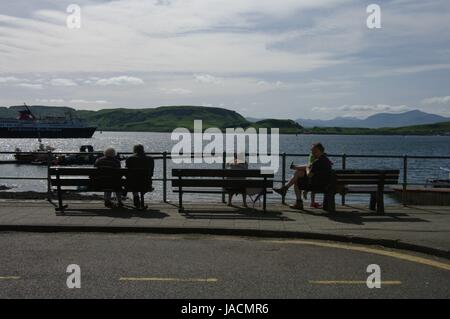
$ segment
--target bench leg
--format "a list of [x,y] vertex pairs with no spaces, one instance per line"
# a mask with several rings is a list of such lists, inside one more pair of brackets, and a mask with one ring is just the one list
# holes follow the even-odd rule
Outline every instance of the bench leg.
[[335,204],[335,193],[333,192],[327,192],[325,193],[324,194],[324,201],[323,206],[325,211],[331,213],[335,213],[336,209]]
[[377,200],[376,193],[371,193],[370,196],[370,207],[369,205],[370,210],[375,211],[376,209]]
[[183,196],[182,192],[182,188],[180,185],[179,190],[179,203],[178,207],[179,205],[178,209],[179,213],[182,213],[184,209],[183,208],[183,203],[182,196]]
[[376,210],[378,214],[385,214],[384,201],[384,194],[382,192],[378,192],[377,195],[377,208]]
[[266,189],[264,189],[263,196],[263,211],[266,212],[267,210],[267,193]]
[[68,207],[67,205],[63,205],[63,201],[62,196],[61,186],[58,185],[57,189],[58,201],[58,207],[55,208],[56,213],[57,212],[64,213],[64,210]]

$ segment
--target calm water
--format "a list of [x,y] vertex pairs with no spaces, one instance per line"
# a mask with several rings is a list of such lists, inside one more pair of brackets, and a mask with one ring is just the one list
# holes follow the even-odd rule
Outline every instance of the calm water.
[[[281,135],[280,140],[280,151],[288,153],[308,153],[311,143],[321,141],[326,146],[328,154],[387,155],[419,155],[450,156],[450,136],[353,136]],[[57,151],[77,151],[81,145],[90,144],[94,146],[95,150],[101,150],[112,145],[118,152],[130,152],[133,145],[139,143],[145,145],[147,151],[152,152],[170,151],[175,142],[171,141],[169,133],[135,133],[97,132],[92,139],[45,140],[44,143],[55,147]],[[409,160],[408,183],[424,183],[427,178],[448,178],[448,173],[441,171],[439,167],[450,167],[450,160]],[[347,162],[347,168],[393,168],[402,169],[402,159],[357,159],[349,158]],[[7,176],[46,177],[46,167],[34,166],[19,166],[12,164],[0,165],[0,176]],[[21,181],[1,180],[0,185],[14,186],[13,191],[46,191],[46,181]],[[33,139],[28,140],[0,139],[0,151],[13,151],[17,146],[24,151],[34,150],[37,146],[37,141]],[[160,199],[162,190],[161,183],[155,182],[156,191],[150,196],[156,199]],[[157,161],[155,171],[155,178],[162,178],[162,161]],[[306,158],[288,158],[287,162],[305,163]],[[332,158],[337,169],[342,165],[340,157]],[[349,201],[367,200],[358,196],[352,196]],[[0,155],[1,160],[12,159],[12,155]],[[169,191],[168,196],[170,200],[176,200],[176,196]],[[170,168],[175,167],[169,160],[169,179],[170,177]],[[281,179],[281,168],[277,175],[277,179]],[[272,199],[278,199],[274,195]],[[212,197],[218,198],[217,194]]]

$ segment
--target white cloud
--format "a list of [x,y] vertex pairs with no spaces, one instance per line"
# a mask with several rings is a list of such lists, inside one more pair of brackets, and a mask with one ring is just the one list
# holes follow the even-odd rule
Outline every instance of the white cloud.
[[105,100],[93,100],[77,99],[73,99],[69,101],[71,102],[69,103],[82,104],[98,104],[102,105],[106,104],[110,104],[111,103]]
[[450,96],[445,96],[441,97],[435,97],[427,98],[422,101],[422,103],[427,105],[432,104],[446,104],[450,103]]
[[65,103],[65,100],[63,99],[36,99],[36,102],[46,104],[61,104]]
[[197,82],[211,84],[220,84],[224,81],[222,79],[208,74],[195,74],[194,77]]
[[185,95],[194,93],[192,91],[188,89],[178,88],[160,88],[160,92],[161,90],[164,94],[168,94]]
[[20,83],[16,85],[16,86],[28,89],[40,90],[44,88],[45,87],[41,84],[25,83]]
[[116,77],[106,78],[94,80],[94,85],[101,86],[115,86],[134,85],[143,85],[144,83],[145,82],[141,79],[136,77],[128,76],[120,76]]
[[73,86],[77,86],[78,84],[72,80],[70,79],[60,78],[56,78],[58,79],[52,79],[50,82],[51,85],[54,86],[68,87]]
[[312,110],[315,112],[326,112],[324,113],[333,112],[341,115],[348,116],[358,116],[374,114],[379,113],[400,113],[409,111],[413,110],[409,106],[403,105],[393,106],[391,105],[379,104],[377,105],[345,105],[337,107],[314,107]]
[[0,84],[3,84],[16,83],[20,81],[21,80],[15,77],[9,76],[7,77],[0,77]]

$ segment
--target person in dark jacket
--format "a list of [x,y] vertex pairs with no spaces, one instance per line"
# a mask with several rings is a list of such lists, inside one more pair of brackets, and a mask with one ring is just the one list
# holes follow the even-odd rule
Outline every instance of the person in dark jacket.
[[[139,169],[140,171],[136,173],[130,172],[127,177],[127,189],[133,192],[133,200],[135,207],[139,210],[144,210],[148,207],[145,206],[144,195],[152,189],[152,179],[154,172],[154,160],[151,156],[147,156],[144,149],[143,145],[134,145],[133,152],[135,153],[126,160],[126,167],[130,169]],[[143,169],[144,173],[141,173]]]
[[296,171],[293,177],[287,185],[278,189],[273,188],[275,192],[281,195],[285,195],[290,187],[294,186],[296,197],[296,204],[289,206],[294,209],[303,210],[304,208],[302,197],[302,191],[322,191],[329,185],[332,175],[332,168],[333,164],[325,154],[325,148],[320,142],[312,145],[311,152],[315,159],[312,164],[305,169],[297,170]]
[[[100,173],[94,178],[95,182],[101,184],[102,188],[109,187],[118,191],[115,192],[117,199],[119,208],[123,206],[120,189],[121,187],[120,180],[120,176],[116,176],[110,175],[111,171],[108,171],[108,174],[102,174]],[[119,160],[116,156],[116,151],[112,148],[107,148],[104,152],[104,156],[97,159],[94,164],[94,167],[100,168],[110,169],[121,168],[121,164]],[[109,208],[115,207],[111,199],[112,192],[107,190],[104,194],[105,206]]]

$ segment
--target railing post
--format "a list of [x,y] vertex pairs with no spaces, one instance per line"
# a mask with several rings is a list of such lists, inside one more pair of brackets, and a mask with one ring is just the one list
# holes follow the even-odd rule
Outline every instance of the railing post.
[[406,155],[404,155],[403,160],[403,184],[402,199],[402,203],[405,207],[406,205],[406,201],[407,195],[406,197],[407,192],[408,180],[408,156]]
[[[226,168],[226,152],[223,152],[222,165],[222,169],[225,170]],[[223,191],[222,194],[222,203],[226,203],[226,195]]]
[[51,201],[51,178],[50,171],[51,163],[52,153],[53,152],[49,151],[47,153],[47,200],[50,201]]
[[166,203],[167,203],[167,154],[166,150],[163,154],[163,202]]
[[[342,156],[342,169],[345,170],[347,166],[346,164],[347,155],[344,153]],[[342,206],[345,206],[346,204],[346,198],[345,191],[344,191],[341,197],[341,202]]]
[[[285,151],[282,155],[282,186],[284,187],[286,184],[286,155]],[[282,204],[285,205],[286,203],[286,196],[284,193],[282,196]]]

